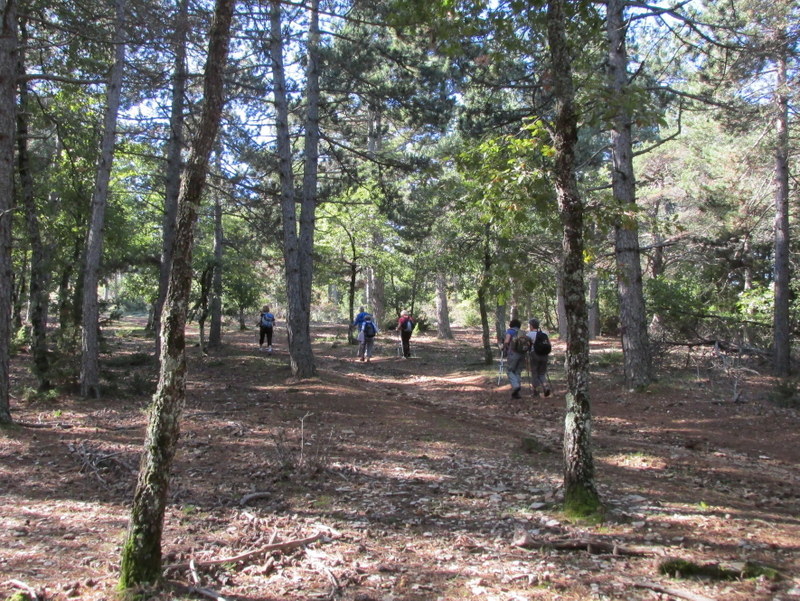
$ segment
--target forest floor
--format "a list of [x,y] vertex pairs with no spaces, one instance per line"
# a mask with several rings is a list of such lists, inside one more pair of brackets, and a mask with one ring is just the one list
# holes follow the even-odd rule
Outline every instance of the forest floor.
[[[163,547],[168,589],[145,594],[151,600],[226,599],[232,601],[289,601],[335,599],[350,601],[694,600],[748,601],[800,599],[800,409],[777,403],[768,366],[717,359],[710,350],[679,351],[659,358],[659,381],[643,394],[624,389],[619,341],[604,338],[591,343],[591,392],[596,483],[605,506],[603,520],[570,520],[560,511],[564,406],[563,344],[556,342],[550,371],[555,393],[549,398],[511,400],[507,380],[481,361],[480,339],[474,331],[457,330],[454,342],[427,335],[414,336],[415,359],[397,358],[395,338],[383,333],[371,364],[357,362],[344,327],[320,326],[314,328],[318,378],[292,382],[281,328],[274,355],[259,352],[252,331],[226,333],[224,348],[205,355],[191,346],[186,403],[165,521]],[[80,400],[74,393],[32,397],[22,392],[31,383],[25,354],[14,357],[12,414],[18,425],[0,431],[0,599],[28,590],[43,599],[112,600],[156,370],[148,354],[153,344],[133,322],[116,322],[104,331],[108,351],[102,362],[108,389],[102,400]],[[722,577],[692,577],[686,563],[663,569],[671,559],[695,563]],[[773,567],[756,577],[746,577],[752,565]]]

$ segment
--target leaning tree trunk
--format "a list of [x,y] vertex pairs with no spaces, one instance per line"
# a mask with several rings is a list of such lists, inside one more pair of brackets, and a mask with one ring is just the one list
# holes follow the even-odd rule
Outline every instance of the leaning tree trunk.
[[583,227],[583,202],[578,190],[575,163],[575,152],[578,136],[571,65],[565,29],[564,0],[552,0],[548,3],[547,16],[548,37],[552,62],[553,90],[556,101],[556,114],[552,132],[554,148],[554,180],[563,232],[563,290],[567,322],[566,370],[567,385],[564,443],[564,483],[565,509],[580,513],[596,511],[599,499],[594,480],[594,466],[591,442],[591,417],[588,380],[589,376],[588,361],[589,356],[588,329],[583,268],[584,254]]
[[643,289],[637,218],[633,214],[635,210],[635,183],[632,159],[632,124],[627,67],[626,30],[624,19],[625,0],[607,0],[608,78],[613,111],[611,136],[612,156],[612,188],[613,196],[620,214],[615,225],[615,247],[620,317],[626,384],[633,389],[643,389],[652,380],[652,367]]
[[774,334],[774,362],[776,375],[784,377],[790,374],[790,300],[791,296],[790,279],[789,165],[788,106],[787,60],[785,52],[786,42],[782,35],[781,54],[777,61],[777,75],[775,97],[776,112],[775,181],[775,205],[776,209],[774,231],[775,274],[773,322]]
[[[25,76],[25,50],[19,50],[19,110],[17,114],[17,160],[19,167],[20,194],[24,210],[26,227],[31,251],[29,297],[30,302],[29,317],[31,328],[31,352],[34,374],[37,378],[38,390],[43,391],[51,388],[49,377],[49,361],[47,345],[47,329],[48,297],[50,274],[47,264],[33,189],[33,184],[28,147],[28,118],[29,114],[27,82]],[[20,25],[20,32],[24,49],[27,36],[24,19]]]
[[454,338],[451,327],[447,293],[447,281],[444,273],[437,273],[436,278],[436,300],[437,326],[437,336],[442,339],[451,340]]
[[172,82],[172,97],[165,180],[165,190],[161,256],[159,274],[159,288],[154,310],[153,328],[156,335],[156,352],[160,350],[160,328],[161,314],[168,286],[176,224],[177,205],[182,167],[182,155],[184,144],[184,112],[186,84],[188,76],[186,62],[188,23],[188,0],[180,0],[176,17],[174,40],[175,59]]
[[209,35],[209,46],[205,69],[203,97],[205,101],[180,188],[176,234],[170,279],[163,313],[159,384],[153,400],[126,539],[122,548],[119,586],[123,589],[160,581],[162,569],[161,541],[170,470],[177,446],[180,419],[185,397],[186,375],[185,328],[192,273],[192,251],[197,213],[205,183],[209,159],[218,130],[223,106],[224,72],[227,61],[231,24],[235,0],[217,0],[214,18]]
[[6,0],[2,6],[2,22],[0,22],[0,424],[12,423],[10,408],[10,356],[12,288],[13,284],[11,256],[12,245],[11,228],[14,191],[14,161],[17,64],[18,41],[17,34],[17,7],[16,0]]
[[91,205],[91,215],[85,255],[82,309],[82,348],[80,382],[80,392],[82,397],[100,397],[99,372],[99,308],[97,292],[102,255],[105,214],[109,192],[109,184],[113,159],[124,69],[125,65],[124,20],[125,0],[117,0],[115,23],[115,56],[110,75],[107,92],[107,103],[95,185]]

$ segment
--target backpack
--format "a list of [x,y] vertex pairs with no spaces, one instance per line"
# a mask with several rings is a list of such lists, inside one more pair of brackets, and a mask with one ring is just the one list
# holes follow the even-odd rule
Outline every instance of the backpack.
[[274,316],[270,313],[261,313],[261,326],[267,328],[273,328],[274,322]]
[[550,354],[552,347],[547,334],[539,330],[536,335],[535,339],[533,343],[533,352],[538,355],[544,356]]
[[511,347],[514,352],[521,355],[527,353],[530,348],[530,340],[522,330],[518,330],[516,337],[511,341]]
[[373,322],[369,321],[365,321],[363,327],[363,333],[366,338],[373,338],[376,334],[376,328]]
[[414,321],[409,317],[404,323],[403,327],[404,331],[410,332],[414,330],[415,325]]

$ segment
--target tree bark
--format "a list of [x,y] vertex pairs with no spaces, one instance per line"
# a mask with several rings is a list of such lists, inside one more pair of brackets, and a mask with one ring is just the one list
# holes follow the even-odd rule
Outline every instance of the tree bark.
[[451,327],[447,294],[447,280],[443,273],[436,274],[436,301],[437,323],[437,336],[441,339],[451,340],[454,338]]
[[14,192],[14,155],[17,76],[18,60],[17,5],[16,0],[7,0],[2,6],[2,21],[0,25],[0,424],[12,423],[10,408],[10,357],[12,288],[13,284],[11,257],[12,244],[11,229]]
[[209,332],[209,348],[219,348],[222,344],[222,302],[223,282],[222,278],[224,238],[222,215],[222,207],[220,195],[216,193],[214,208],[215,229],[214,234],[214,262],[211,289],[211,318]]
[[[28,90],[25,75],[26,59],[24,50],[19,50],[19,110],[16,115],[17,123],[17,159],[19,174],[21,198],[24,210],[28,240],[31,248],[29,302],[29,318],[31,329],[31,352],[34,374],[37,378],[38,390],[43,391],[52,387],[48,376],[49,362],[47,344],[47,330],[48,298],[50,274],[47,263],[34,194],[28,146],[29,133],[28,126]],[[20,25],[20,34],[23,41],[22,48],[25,48],[26,31],[24,19]]]
[[567,321],[566,372],[567,383],[564,443],[564,490],[566,507],[576,509],[584,507],[596,509],[599,499],[594,480],[594,466],[591,441],[592,420],[589,398],[588,329],[583,268],[584,253],[583,226],[584,205],[576,181],[575,153],[578,137],[571,64],[566,36],[566,20],[563,0],[550,0],[547,10],[547,26],[553,72],[553,91],[556,102],[556,115],[551,134],[555,152],[554,161],[554,180],[563,232],[563,290]]
[[91,207],[91,215],[85,254],[82,309],[82,348],[80,383],[80,392],[82,397],[100,397],[99,348],[98,332],[99,326],[99,309],[97,290],[102,257],[105,214],[109,192],[109,185],[114,153],[117,120],[120,106],[121,90],[125,65],[124,20],[125,0],[117,0],[116,7],[114,44],[115,52],[107,89],[107,103],[97,172]]
[[176,17],[174,40],[175,61],[172,82],[172,99],[170,117],[170,135],[168,143],[165,183],[164,214],[162,224],[162,239],[161,260],[159,274],[159,289],[154,312],[153,328],[156,334],[156,353],[160,348],[160,330],[161,314],[168,286],[176,224],[177,205],[182,167],[181,155],[184,145],[184,101],[187,81],[186,52],[188,25],[188,0],[180,0]]
[[482,328],[482,340],[484,352],[484,364],[489,365],[494,363],[495,348],[492,344],[490,336],[490,328],[488,316],[488,303],[487,301],[492,263],[492,259],[489,247],[489,225],[485,225],[484,240],[483,266],[478,287],[478,298],[481,324]]
[[652,380],[652,371],[642,279],[638,230],[638,218],[635,214],[635,180],[632,159],[632,127],[631,108],[628,99],[628,86],[626,35],[627,28],[624,19],[625,0],[607,0],[608,70],[608,80],[613,109],[611,139],[612,153],[612,192],[620,214],[615,225],[615,248],[622,343],[626,381],[628,386],[635,389],[643,389]]
[[158,389],[154,395],[131,513],[131,517],[122,551],[119,584],[124,589],[159,581],[161,577],[161,541],[170,469],[176,450],[186,385],[185,328],[192,273],[192,251],[197,213],[205,183],[209,158],[217,135],[224,102],[224,72],[227,61],[232,17],[236,0],[217,0],[214,19],[209,34],[209,44],[204,77],[204,106],[181,183],[178,202],[178,216],[172,265],[162,319],[160,370]]
[[[292,162],[292,152],[288,121],[289,112],[286,86],[281,23],[281,3],[277,0],[271,0],[271,52],[273,72],[273,83],[276,114],[276,128],[281,188],[281,206],[283,225],[283,245],[287,294],[287,325],[291,371],[295,378],[312,378],[316,371],[310,338],[310,296],[313,242],[314,215],[316,202],[316,170],[318,130],[309,136],[308,128],[317,129],[318,125],[315,115],[318,90],[314,91],[314,81],[317,70],[317,58],[316,41],[319,35],[314,33],[317,14],[312,8],[312,24],[309,39],[308,93],[307,98],[309,105],[306,121],[306,158],[300,221],[300,236],[298,231]],[[313,166],[310,160],[309,153],[313,158]]]
[[789,167],[789,116],[786,46],[785,34],[781,33],[778,45],[780,53],[776,62],[775,119],[776,138],[775,155],[775,207],[774,238],[775,272],[773,325],[774,331],[774,367],[776,375],[783,377],[790,375],[790,300],[791,296],[790,278]]

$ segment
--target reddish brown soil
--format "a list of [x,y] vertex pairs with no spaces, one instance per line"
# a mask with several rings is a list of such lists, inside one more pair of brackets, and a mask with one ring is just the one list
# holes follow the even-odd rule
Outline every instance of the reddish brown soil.
[[[597,487],[608,510],[602,523],[569,520],[560,512],[561,442],[565,398],[561,345],[556,344],[551,372],[555,393],[551,398],[511,401],[507,381],[497,385],[497,367],[482,366],[478,337],[462,330],[448,343],[423,335],[414,337],[417,359],[396,358],[394,341],[384,336],[371,364],[356,362],[343,328],[319,327],[314,345],[320,375],[311,381],[292,382],[283,345],[272,357],[257,351],[252,332],[228,332],[224,349],[202,356],[197,347],[190,348],[190,378],[163,539],[164,563],[179,565],[167,571],[167,589],[145,595],[150,599],[417,601],[477,599],[494,601],[704,599],[743,601],[800,599],[800,472],[798,468],[799,410],[779,407],[769,398],[773,387],[764,365],[725,367],[711,356],[674,355],[660,366],[660,381],[646,393],[631,393],[622,386],[620,356],[615,340],[593,343],[591,390]],[[153,342],[122,330],[110,332],[105,374],[113,384],[103,400],[89,402],[64,393],[48,399],[12,400],[12,415],[19,425],[0,431],[0,598],[30,589],[45,599],[113,599],[117,568],[146,422],[147,389],[155,378],[153,364],[136,365]],[[660,574],[659,566],[671,558],[741,570],[746,560],[775,567],[780,577],[704,580]],[[26,356],[15,357],[15,393],[22,397]],[[317,535],[317,542],[282,551],[263,548]],[[242,560],[231,559],[244,552],[261,550]]]

